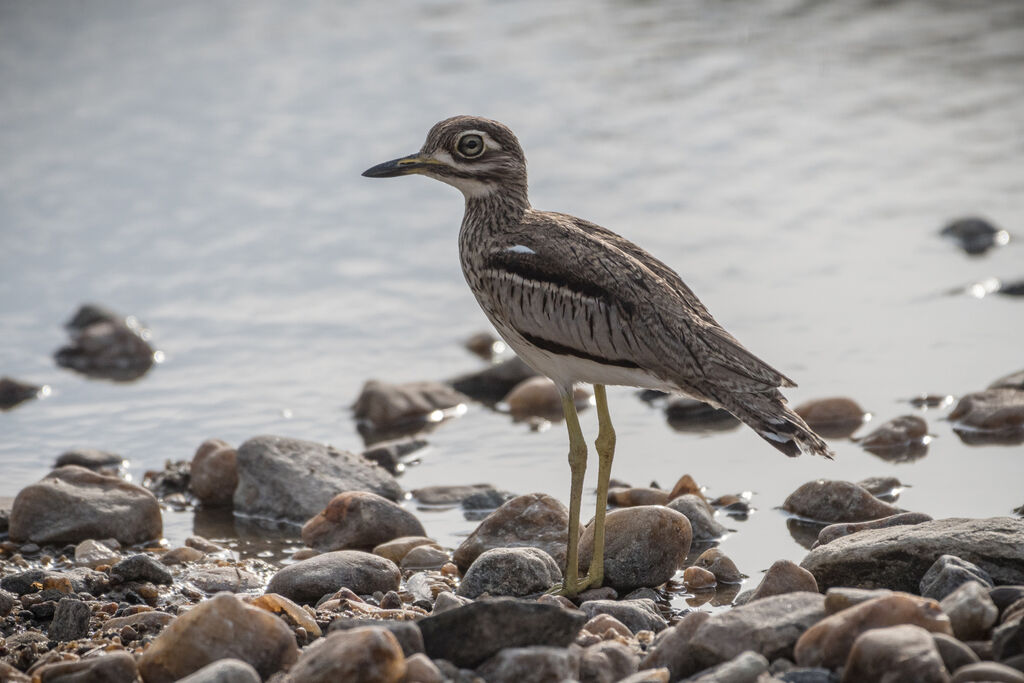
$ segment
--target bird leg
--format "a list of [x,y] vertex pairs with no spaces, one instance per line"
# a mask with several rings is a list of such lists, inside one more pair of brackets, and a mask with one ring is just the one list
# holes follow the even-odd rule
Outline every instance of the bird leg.
[[554,589],[552,593],[573,597],[588,586],[588,580],[579,581],[578,551],[580,532],[580,514],[582,499],[582,491],[587,459],[587,448],[573,400],[572,387],[567,390],[562,392],[563,411],[569,436],[569,453],[568,457],[571,473],[571,484],[566,565],[563,585]]
[[604,577],[605,520],[609,482],[616,441],[616,435],[610,418],[605,385],[595,384],[594,388],[599,425],[599,432],[595,444],[599,461],[596,508],[595,512],[593,553],[587,579],[590,587],[600,587]]

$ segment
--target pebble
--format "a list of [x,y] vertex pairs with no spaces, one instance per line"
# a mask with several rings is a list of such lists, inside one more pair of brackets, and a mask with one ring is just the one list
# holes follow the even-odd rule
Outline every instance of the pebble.
[[841,538],[811,550],[800,565],[812,572],[822,590],[838,586],[872,588],[882,587],[909,592],[919,592],[920,579],[940,555],[952,554],[984,567],[994,581],[1001,584],[1024,584],[1024,544],[1019,543],[1024,534],[1024,520],[1007,517],[982,519],[941,519],[914,525],[864,531]]
[[318,624],[307,611],[297,604],[281,595],[274,593],[265,593],[264,595],[255,597],[247,600],[248,604],[281,616],[290,624],[293,630],[300,628],[304,629],[306,633],[315,638],[322,636],[322,630]]
[[233,657],[246,662],[254,667],[263,679],[280,670],[291,666],[298,658],[298,649],[292,632],[282,620],[267,611],[247,605],[231,594],[221,593],[199,604],[176,618],[144,651],[139,661],[139,669],[146,683],[168,683],[184,677],[219,659]]
[[55,463],[55,467],[61,467],[69,465],[77,465],[94,471],[99,470],[115,469],[121,467],[124,462],[124,458],[117,454],[100,450],[83,448],[66,451],[58,457]]
[[266,589],[267,593],[278,593],[300,604],[314,604],[323,596],[337,591],[339,587],[345,587],[360,595],[368,595],[378,591],[398,590],[401,577],[399,568],[391,561],[381,557],[360,551],[345,550],[326,553],[283,567],[272,577]]
[[962,397],[947,418],[962,437],[968,439],[975,437],[982,443],[986,442],[986,432],[992,437],[992,441],[1003,443],[1006,436],[1005,443],[1021,443],[1015,438],[1024,432],[1024,391],[1008,388],[998,388],[968,394]]
[[676,397],[667,402],[664,409],[666,420],[674,430],[688,432],[713,432],[729,430],[739,426],[740,421],[727,411],[710,405],[701,401],[684,397]]
[[[478,514],[483,511],[493,511],[516,496],[509,491],[501,491],[491,488],[472,493],[464,498],[461,502],[464,509]],[[467,519],[469,519],[468,512]]]
[[822,522],[855,522],[878,519],[899,514],[902,510],[880,500],[863,488],[852,482],[829,480],[818,480],[804,483],[783,502],[783,509],[806,519]]
[[[92,377],[100,377],[117,381],[128,381],[136,379],[145,374],[153,365],[155,351],[145,338],[146,332],[134,317],[125,318],[104,310],[103,315],[81,314],[87,309],[94,313],[103,309],[88,304],[83,306],[66,326],[72,342],[56,351],[55,360],[60,365]],[[73,324],[76,319],[81,322]]]
[[920,580],[920,595],[940,600],[951,594],[966,582],[977,582],[984,585],[986,589],[993,587],[992,577],[984,570],[973,563],[951,554],[945,554],[938,557]]
[[484,593],[496,596],[524,596],[544,591],[557,583],[563,577],[560,569],[550,555],[540,549],[530,547],[526,548],[493,548],[480,554],[465,573],[457,591],[458,596],[476,598]]
[[397,640],[387,629],[372,626],[349,630],[333,631],[316,647],[308,648],[289,671],[289,677],[296,682],[309,683],[333,683],[337,681],[358,681],[366,683],[398,683],[405,676],[406,668],[404,656]]
[[[605,524],[606,539],[604,569],[604,584],[626,593],[634,588],[659,586],[670,579],[685,560],[690,548],[692,533],[689,521],[682,513],[660,506],[639,506],[613,510],[607,513]],[[586,527],[581,538],[579,550],[580,570],[586,572],[593,555],[594,528],[592,523]]]
[[237,449],[237,464],[239,481],[233,497],[233,505],[236,512],[255,516],[289,520],[304,523],[319,513],[341,491],[368,491],[395,501],[402,499],[403,491],[395,478],[385,470],[355,454],[318,443],[283,437],[259,436],[246,441]]
[[491,484],[482,483],[467,485],[438,485],[419,488],[412,491],[413,497],[421,504],[435,506],[458,506],[467,498],[477,493],[496,490]]
[[62,598],[57,604],[48,632],[50,639],[58,641],[68,641],[80,639],[88,635],[91,612],[90,608],[86,603],[74,598]]
[[547,646],[534,646],[502,649],[477,669],[477,674],[489,683],[547,683],[553,681],[576,680],[578,672],[578,664],[566,649]]
[[426,439],[415,437],[405,437],[375,443],[361,453],[362,457],[379,465],[393,475],[397,474],[404,470],[405,465],[402,460],[406,456],[426,447],[428,443]]
[[638,669],[639,658],[628,645],[614,640],[606,640],[585,648],[579,659],[579,683],[614,683],[634,674]]
[[903,462],[917,459],[927,453],[928,426],[925,420],[915,415],[905,415],[890,420],[857,441],[861,447],[888,461]]
[[715,520],[713,510],[703,497],[695,494],[684,494],[675,498],[666,506],[686,516],[691,526],[693,541],[708,541],[717,539],[728,533],[729,529]]
[[78,543],[86,539],[113,537],[126,546],[162,537],[162,521],[159,503],[151,493],[140,487],[113,476],[104,475],[73,465],[54,469],[40,481],[21,490],[15,499],[10,518],[9,535],[13,541],[31,541],[41,544]]
[[691,566],[685,569],[683,573],[683,581],[687,588],[692,591],[707,590],[715,587],[717,583],[716,577],[710,570],[700,567]]
[[173,583],[173,577],[169,570],[161,563],[148,554],[135,554],[124,559],[112,566],[111,571],[112,576],[119,577],[121,581],[148,581],[159,584],[169,584]]
[[642,505],[666,505],[669,501],[669,492],[660,489],[639,487],[618,487],[608,489],[608,504],[619,507],[630,507]]
[[1024,620],[1018,618],[1001,623],[993,632],[992,639],[992,654],[994,659],[1001,661],[1024,654]]
[[421,546],[426,546],[441,550],[441,548],[434,539],[423,536],[408,536],[393,539],[380,544],[373,548],[373,554],[383,557],[390,560],[396,564],[400,564],[405,556],[414,548]]
[[[134,657],[126,651],[114,651],[103,654],[74,661],[57,662],[44,665],[33,671],[33,679],[49,683],[85,683],[89,682],[116,683],[134,683],[138,681],[139,670]],[[0,676],[4,673],[0,668]],[[25,681],[30,680],[26,676]]]
[[817,584],[812,574],[798,565],[788,560],[779,560],[772,564],[749,598],[748,602],[770,596],[799,591],[818,592]]
[[376,494],[363,491],[346,491],[333,497],[324,510],[306,522],[302,529],[301,538],[305,544],[321,551],[353,549],[369,550],[385,542],[401,537],[425,535],[425,530],[417,518],[398,504]]
[[233,658],[226,658],[211,663],[180,680],[178,683],[259,683],[261,679],[256,669],[246,662]]
[[812,626],[800,636],[794,650],[795,662],[802,666],[822,666],[834,669],[844,664],[857,637],[868,630],[907,624],[921,627],[930,632],[953,634],[949,619],[941,610],[936,601],[905,593],[895,593],[864,602],[827,617]]
[[8,410],[23,402],[37,397],[44,387],[34,385],[5,376],[0,378],[0,410]]
[[463,344],[466,349],[483,359],[489,361],[496,355],[504,352],[506,348],[506,343],[489,332],[478,332],[469,337]]
[[6,590],[0,590],[0,619],[5,618],[19,601],[14,595]]
[[803,418],[811,428],[825,438],[844,438],[849,436],[859,428],[865,419],[866,413],[853,399],[842,397],[833,397],[808,401],[796,407],[795,412]]
[[263,582],[258,575],[244,569],[233,566],[212,566],[210,567],[198,567],[189,571],[184,578],[199,590],[207,594],[212,594],[224,591],[236,593],[258,589],[263,586]]
[[114,617],[103,623],[100,630],[104,632],[111,631],[119,631],[126,627],[132,627],[136,632],[157,633],[174,620],[174,615],[161,611],[154,610],[135,613],[120,617]]
[[999,378],[992,383],[986,388],[991,389],[1007,388],[1020,391],[1024,391],[1024,369]]
[[425,570],[440,569],[449,563],[449,556],[447,552],[440,548],[432,545],[419,545],[410,550],[403,558],[400,563],[401,568],[405,570],[420,571]]
[[973,580],[965,582],[940,601],[940,606],[950,619],[954,636],[963,641],[985,639],[998,617],[998,610],[989,596],[988,588],[982,583]]
[[581,603],[580,608],[591,621],[599,615],[608,615],[627,627],[632,634],[644,630],[651,631],[656,633],[665,629],[668,624],[658,610],[654,602],[648,599],[636,600],[591,600]]
[[207,554],[197,549],[186,546],[170,549],[160,557],[160,562],[166,565],[174,565],[201,561]]
[[668,683],[670,679],[670,672],[665,668],[657,668],[653,669],[645,669],[620,680],[619,683]]
[[[449,591],[443,591],[437,595],[432,610],[431,614],[436,615],[455,608],[473,603],[471,599],[459,596]],[[542,598],[547,597],[555,598],[560,596],[542,596]],[[569,606],[574,607],[570,601]]]
[[734,562],[717,548],[710,548],[701,554],[695,561],[692,566],[704,569],[711,572],[715,577],[717,582],[724,583],[738,583],[747,577],[739,571]]
[[487,516],[454,552],[452,559],[461,572],[465,572],[477,557],[486,550],[502,547],[536,547],[548,553],[559,567],[564,566],[568,529],[568,511],[560,501],[548,495],[536,493],[518,496],[509,501]]
[[192,492],[205,507],[226,507],[231,506],[235,489],[238,483],[237,451],[226,442],[219,439],[208,439],[199,446],[191,461],[189,486]]
[[[405,621],[386,620],[377,622],[369,622],[375,628],[381,628],[390,632],[398,642],[405,657],[418,653],[423,653],[425,648],[422,633],[415,622]],[[343,631],[367,627],[367,620],[341,617],[333,620],[328,631]]]
[[690,494],[695,495],[705,500],[703,492],[692,476],[688,474],[684,474],[679,478],[670,491],[669,498],[671,500],[683,495]]
[[823,545],[842,537],[868,529],[876,529],[918,524],[923,522],[932,521],[932,516],[923,513],[911,512],[905,512],[882,518],[861,522],[852,522],[831,524],[821,529],[818,535],[817,544]]
[[440,669],[424,653],[418,653],[406,658],[406,672],[404,681],[408,683],[443,683],[445,679]]
[[853,643],[843,671],[842,683],[859,683],[865,681],[912,681],[916,683],[948,683],[949,677],[941,657],[931,636],[926,630],[914,625],[897,625],[868,631],[859,635]]
[[865,589],[836,587],[828,589],[826,593],[825,606],[826,615],[831,615],[867,601],[880,597],[891,595],[893,591],[886,589]]
[[86,539],[78,544],[75,548],[74,555],[75,565],[88,567],[94,569],[101,565],[111,565],[120,560],[121,555],[105,544],[93,539]]
[[201,536],[195,535],[186,538],[185,543],[186,547],[192,548],[201,551],[205,554],[211,554],[224,553],[225,549]]
[[426,422],[435,411],[444,411],[468,402],[468,397],[446,384],[430,381],[391,384],[369,379],[364,385],[359,396],[352,407],[355,419],[369,423],[376,431],[389,431],[396,428],[403,428],[411,424],[421,424]]
[[953,672],[964,666],[979,662],[979,657],[972,649],[954,637],[940,633],[931,633],[933,640],[946,667],[947,671]]
[[503,649],[543,645],[563,648],[572,643],[587,619],[583,612],[564,608],[556,605],[510,598],[498,598],[478,601],[421,619],[418,623],[423,636],[426,654],[435,660],[445,659],[460,667],[475,667]]
[[736,655],[733,659],[715,666],[710,669],[691,679],[693,683],[756,683],[760,677],[768,672],[769,662],[764,656],[752,651],[746,651]]
[[952,221],[943,227],[939,234],[943,237],[951,240],[969,255],[980,255],[997,246],[1006,244],[1009,240],[1009,236],[1007,232],[998,228],[986,219],[979,217],[964,217]]
[[537,371],[530,367],[518,357],[515,357],[487,367],[479,371],[466,374],[448,381],[456,390],[472,398],[488,404],[496,403],[504,397],[518,384],[528,378],[538,376]]
[[600,612],[593,615],[584,625],[582,630],[603,638],[609,633],[627,638],[629,638],[633,635],[633,631],[623,623],[609,613],[604,613]]
[[[524,380],[511,389],[503,400],[508,406],[509,412],[514,418],[522,420],[531,417],[538,417],[553,421],[564,419],[561,396],[553,381],[543,376],[536,376]],[[573,399],[577,409],[588,406],[592,394],[580,385],[573,388]]]
[[979,662],[964,666],[955,672],[950,683],[1024,683],[1024,673],[1011,667],[995,662]]

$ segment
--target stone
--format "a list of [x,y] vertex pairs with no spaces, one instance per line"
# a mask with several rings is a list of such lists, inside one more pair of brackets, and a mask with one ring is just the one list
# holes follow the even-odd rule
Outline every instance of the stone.
[[75,546],[74,559],[76,565],[88,567],[92,569],[102,565],[113,565],[121,559],[120,554],[105,544],[93,539],[87,539]]
[[633,631],[623,623],[610,614],[598,612],[589,618],[581,630],[586,631],[599,637],[604,637],[609,633],[627,638],[632,637]]
[[867,601],[880,597],[890,596],[893,592],[887,589],[863,589],[838,587],[828,589],[825,596],[825,609],[826,615],[831,615]]
[[1003,661],[1019,655],[1024,654],[1024,620],[1018,618],[1001,623],[992,633],[992,652],[993,658],[999,661]]
[[619,683],[668,683],[670,679],[670,675],[668,670],[664,668],[657,668],[655,669],[645,669],[620,680]]
[[407,536],[393,539],[380,544],[373,548],[373,554],[383,557],[390,560],[396,564],[400,564],[405,556],[415,547],[424,546],[432,547],[440,550],[441,546],[433,539],[423,536]]
[[953,634],[949,619],[941,610],[936,601],[904,593],[895,593],[867,601],[827,617],[812,626],[801,636],[794,649],[795,662],[802,666],[821,666],[833,669],[843,665],[855,640],[863,633],[869,630],[908,624],[920,627],[930,632]]
[[231,506],[235,489],[238,483],[237,451],[224,441],[219,439],[208,439],[199,446],[191,461],[189,486],[192,492],[205,507],[227,507]]
[[445,384],[430,381],[399,384],[391,384],[374,380],[370,380],[365,383],[359,396],[353,406],[354,417],[358,420],[367,422],[377,430],[385,430],[402,427],[412,423],[423,423],[436,411],[443,411],[468,402],[468,397]]
[[5,590],[0,590],[0,619],[5,618],[12,611],[14,607],[20,601],[12,594]]
[[466,349],[483,359],[488,361],[492,360],[495,355],[504,352],[507,348],[505,343],[490,332],[478,332],[468,338],[463,345]]
[[755,600],[770,596],[799,591],[817,593],[818,589],[817,584],[812,574],[798,565],[788,560],[779,560],[772,564],[750,597],[749,601]]
[[[962,397],[947,418],[961,437],[970,442],[971,432],[980,432],[978,441],[984,443],[986,433],[994,437],[1001,435],[1007,436],[1007,443],[1020,443],[1016,438],[1024,432],[1024,391],[1008,388],[998,388],[967,394]],[[993,441],[1002,442],[997,437]]]
[[173,576],[165,566],[151,556],[144,554],[135,554],[120,561],[111,567],[111,574],[117,577],[122,581],[148,581],[159,584],[172,584]]
[[322,636],[322,631],[319,625],[308,612],[296,603],[281,595],[274,593],[267,593],[263,595],[247,599],[248,604],[271,612],[280,616],[294,628],[302,627],[310,637],[316,638]]
[[[684,562],[690,548],[692,533],[689,521],[682,513],[660,506],[640,506],[613,510],[607,513],[605,524],[604,583],[623,593],[641,587],[655,587],[667,582]],[[594,527],[592,522],[585,528],[580,541],[579,552],[580,571],[586,572],[593,558]]]
[[679,622],[659,634],[637,667],[641,669],[668,669],[671,680],[675,681],[699,670],[700,666],[695,660],[694,654],[689,647],[689,643],[696,631],[711,617],[710,613],[696,611],[685,614]]
[[213,594],[225,591],[233,593],[238,593],[258,589],[264,584],[259,576],[251,572],[236,566],[208,566],[194,568],[183,577],[196,588],[204,593]]
[[376,627],[363,627],[350,630],[333,631],[319,644],[306,650],[289,672],[289,679],[304,683],[333,683],[337,681],[358,681],[366,683],[398,683],[405,676],[406,670],[405,660],[397,640],[387,629]]
[[340,617],[333,620],[330,625],[329,631],[349,630],[353,629],[364,628],[371,624],[373,628],[382,628],[389,631],[399,644],[404,656],[408,657],[418,653],[423,653],[425,648],[422,633],[415,622],[389,620],[372,622],[362,619]]
[[[508,405],[509,413],[515,418],[520,420],[532,417],[538,417],[554,421],[562,419],[563,415],[561,396],[558,389],[552,380],[543,376],[536,376],[524,380],[515,386],[504,398],[504,402]],[[591,397],[591,393],[579,385],[573,388],[574,403],[578,409],[588,405]]]
[[998,228],[985,218],[971,216],[955,219],[943,227],[939,234],[943,237],[952,241],[969,255],[980,255],[997,246],[1006,244],[1009,240],[1009,234]]
[[83,638],[88,635],[91,612],[90,608],[86,603],[74,598],[61,598],[57,605],[48,633],[51,640],[62,641],[69,641]]
[[415,437],[405,437],[390,440],[377,442],[362,452],[362,457],[379,465],[393,475],[404,471],[405,465],[402,460],[406,456],[426,447],[428,443],[426,439]]
[[879,519],[861,522],[851,522],[830,524],[819,531],[817,545],[823,545],[841,537],[869,529],[877,529],[898,526],[919,524],[933,519],[930,515],[914,512],[906,512]]
[[463,574],[479,555],[489,549],[503,547],[535,547],[548,553],[559,567],[564,566],[568,531],[568,511],[562,503],[549,495],[536,493],[519,496],[509,501],[487,516],[455,551],[452,560]]
[[287,566],[279,570],[271,579],[266,589],[268,593],[278,593],[300,604],[314,604],[323,596],[334,592],[343,586],[360,595],[369,595],[379,591],[398,590],[401,577],[399,568],[391,561],[381,557],[360,551],[345,550],[326,553]]
[[918,683],[948,683],[950,679],[940,655],[931,636],[926,630],[914,625],[897,625],[868,631],[859,635],[853,644],[844,668],[842,682],[847,683],[859,683],[863,681],[904,681]]
[[509,598],[498,598],[487,600],[480,600],[421,619],[418,623],[423,636],[426,654],[433,659],[445,659],[461,667],[476,667],[501,650],[539,645],[565,648],[573,641],[586,620],[585,613],[555,605]]
[[[134,657],[126,651],[120,650],[87,657],[74,661],[57,662],[44,665],[35,670],[33,679],[46,683],[90,683],[94,682],[111,683],[134,683],[138,681],[139,670]],[[8,681],[0,668],[0,679]]]
[[23,402],[37,397],[45,388],[4,376],[0,378],[0,410],[8,410]]
[[577,676],[577,666],[567,649],[547,646],[532,646],[502,649],[477,669],[477,674],[489,683],[547,683],[553,681],[575,680]]
[[891,502],[899,495],[899,491],[906,486],[898,478],[891,476],[878,476],[874,477],[869,477],[856,483],[876,497]]
[[667,623],[658,610],[654,602],[647,599],[635,600],[592,600],[581,603],[580,608],[591,620],[601,614],[612,616],[624,625],[634,634],[642,630],[648,630],[657,633],[667,628]]
[[443,683],[445,679],[439,668],[424,653],[418,653],[406,658],[406,674],[403,683]]
[[947,634],[937,633],[932,633],[931,636],[947,670],[951,672],[955,672],[962,667],[980,661],[978,655],[969,647],[961,642],[956,638]]
[[408,553],[404,557],[400,564],[402,570],[418,571],[440,569],[451,562],[447,552],[439,548],[428,545],[422,545],[414,548]]
[[695,683],[756,683],[762,675],[768,673],[769,663],[764,656],[752,651],[745,651],[730,660],[712,668],[691,679]]
[[677,397],[668,401],[664,408],[665,417],[670,427],[677,431],[688,432],[717,432],[729,430],[739,426],[740,421],[727,411],[698,400],[685,397]]
[[[149,333],[133,316],[123,318],[113,313],[79,325],[66,325],[72,343],[59,349],[54,355],[58,365],[71,369],[91,377],[97,377],[119,381],[130,381],[141,377],[152,367],[156,353],[147,340]],[[74,319],[87,319],[77,314]]]
[[530,367],[517,356],[508,360],[489,366],[482,370],[466,374],[451,380],[448,383],[461,393],[484,403],[491,404],[498,402],[504,397],[519,383],[531,377],[538,376],[537,371]]
[[237,462],[239,481],[232,501],[236,513],[294,521],[303,523],[320,512],[338,493],[346,491],[368,491],[392,500],[400,500],[403,492],[397,481],[387,471],[355,454],[312,442],[282,437],[260,436],[245,441],[238,449]]
[[701,567],[692,566],[685,569],[683,573],[683,581],[689,590],[704,590],[714,588],[717,584],[717,579],[712,571]]
[[919,586],[921,595],[939,600],[943,599],[952,593],[965,582],[977,582],[984,585],[986,589],[993,586],[992,578],[987,572],[976,565],[951,554],[946,554],[937,558],[921,579]]
[[250,664],[234,658],[229,658],[216,661],[181,679],[177,683],[257,683],[261,681],[259,674]]
[[441,591],[436,598],[431,613],[432,615],[436,615],[448,610],[463,606],[474,602],[470,599],[459,596],[449,591]]
[[472,493],[464,498],[461,502],[462,506],[467,512],[467,519],[469,519],[469,513],[478,514],[484,511],[491,511],[495,510],[502,505],[515,497],[515,494],[505,491],[489,488]]
[[954,635],[962,641],[986,639],[987,635],[998,619],[999,611],[989,596],[988,588],[981,582],[970,580],[965,582],[940,601],[940,607],[950,619]]
[[115,617],[108,620],[101,625],[100,632],[119,631],[128,625],[139,632],[155,633],[161,631],[165,626],[173,621],[175,617],[167,612],[153,610],[131,614],[121,617]]
[[468,497],[476,493],[494,490],[493,485],[482,483],[467,485],[438,485],[419,488],[412,491],[413,496],[421,505],[438,506],[458,506]]
[[608,489],[608,504],[619,507],[630,507],[642,505],[666,505],[669,501],[669,492],[660,489],[639,487],[617,487]]
[[234,658],[244,661],[254,667],[262,679],[295,663],[299,654],[293,634],[283,620],[264,610],[247,605],[231,594],[222,593],[198,604],[176,618],[144,651],[139,661],[139,669],[146,683],[164,683],[178,680],[219,659]]
[[117,454],[101,450],[84,448],[66,451],[57,458],[55,467],[63,467],[69,465],[76,465],[92,470],[116,469],[124,464],[124,458]]
[[717,548],[710,548],[701,554],[694,562],[692,566],[710,571],[715,577],[717,582],[731,584],[741,582],[746,576],[739,571],[734,562]]
[[863,531],[812,549],[800,564],[813,573],[821,590],[837,586],[868,588],[887,588],[909,592],[920,591],[920,579],[940,555],[953,554],[977,565],[988,573],[997,584],[1024,584],[1024,544],[1019,543],[1024,534],[1024,520],[1007,517],[981,519],[941,519],[914,525]]
[[683,474],[677,481],[669,493],[669,499],[672,500],[683,495],[692,494],[704,499],[704,495],[701,489],[692,476],[688,474]]
[[951,679],[951,683],[971,683],[975,682],[996,683],[1024,683],[1024,673],[1011,667],[995,662],[979,662],[964,666],[957,670]]
[[843,397],[832,397],[821,399],[812,400],[799,405],[794,409],[814,431],[826,438],[844,438],[849,436],[859,428],[865,419],[865,412],[854,400]]
[[992,383],[986,388],[991,389],[1007,388],[1020,391],[1024,391],[1024,369],[999,378]]
[[689,641],[689,663],[697,668],[681,672],[686,675],[729,660],[749,649],[771,660],[781,657],[792,659],[794,646],[807,629],[824,617],[824,596],[816,593],[795,592],[763,598],[711,616],[696,629]]
[[915,415],[904,415],[888,421],[857,441],[862,448],[891,462],[902,462],[917,459],[927,453],[928,427],[924,419]]
[[115,477],[100,474],[78,466],[65,466],[52,471],[40,481],[21,490],[16,498],[11,512],[9,534],[14,542],[32,541],[39,544],[78,543],[86,539],[115,538],[125,546],[162,537],[162,520],[159,503],[149,491]]
[[323,510],[306,522],[302,529],[301,536],[304,543],[320,551],[352,549],[369,550],[387,541],[406,536],[423,536],[426,532],[418,519],[399,505],[376,494],[363,491],[348,491],[335,495]]
[[668,503],[667,507],[686,516],[690,524],[694,541],[708,541],[717,539],[728,533],[728,529],[715,520],[713,510],[702,497],[694,494],[684,494],[675,498]]
[[169,550],[160,557],[160,562],[166,565],[175,565],[193,562],[197,562],[203,559],[207,554],[197,549],[186,546],[182,546]]
[[494,548],[481,553],[465,573],[457,591],[458,596],[476,598],[485,592],[494,596],[509,596],[520,597],[545,591],[557,583],[562,577],[561,571],[550,555],[540,549],[529,548]]
[[585,648],[579,660],[579,683],[615,683],[637,672],[639,658],[626,644],[613,640],[607,640]]
[[828,480],[816,480],[802,485],[788,497],[783,504],[783,509],[804,518],[820,522],[855,522],[878,519],[899,514],[902,510],[880,500],[858,485],[851,482]]

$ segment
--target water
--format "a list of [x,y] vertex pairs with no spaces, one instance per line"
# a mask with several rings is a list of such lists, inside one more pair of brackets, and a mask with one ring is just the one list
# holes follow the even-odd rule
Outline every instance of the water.
[[[52,387],[51,396],[0,415],[0,495],[11,495],[45,474],[58,454],[76,445],[115,451],[130,459],[133,478],[169,459],[186,459],[209,436],[237,444],[255,434],[272,433],[363,448],[348,408],[367,378],[395,381],[448,378],[480,366],[460,342],[488,325],[463,283],[455,249],[463,202],[454,189],[418,178],[375,182],[358,176],[369,165],[417,150],[430,124],[455,113],[476,113],[505,121],[518,133],[530,160],[533,205],[585,216],[634,239],[679,271],[722,323],[755,352],[799,382],[791,401],[846,394],[874,413],[873,425],[916,410],[900,400],[924,392],[964,394],[1021,367],[1022,303],[1009,297],[947,296],[946,290],[989,277],[1023,277],[1021,238],[982,258],[969,258],[935,234],[948,219],[983,214],[1019,237],[1024,209],[1024,6],[1016,2],[594,2],[225,2],[45,3],[5,0],[0,12],[0,373]],[[886,463],[848,441],[834,442],[837,460],[782,458],[747,429],[705,436],[677,433],[629,388],[609,391],[620,443],[614,476],[638,485],[671,483],[688,471],[713,495],[751,490],[756,511],[721,546],[753,578],[776,559],[804,557],[776,506],[805,480],[895,475],[910,484],[899,505],[936,516],[1004,516],[1021,503],[1022,446],[965,446],[935,411],[923,413],[935,438],[926,457],[911,464]],[[481,406],[430,434],[431,448],[402,477],[403,486],[489,482],[516,492],[543,491],[567,500],[566,438],[560,425],[537,433]],[[85,301],[96,301],[145,320],[167,360],[132,385],[86,379],[55,366],[51,353],[66,340],[60,325]],[[452,548],[475,526],[456,511],[420,513],[428,532]],[[168,511],[165,534],[175,544],[195,529],[213,536],[241,533],[259,548],[259,536]],[[582,415],[584,430],[596,434],[596,416]]]

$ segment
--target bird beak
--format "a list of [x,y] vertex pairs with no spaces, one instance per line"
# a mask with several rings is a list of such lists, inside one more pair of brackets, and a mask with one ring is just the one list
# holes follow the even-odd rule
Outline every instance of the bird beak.
[[373,178],[386,178],[418,173],[425,167],[440,164],[437,160],[417,153],[379,164],[363,172],[362,176]]

